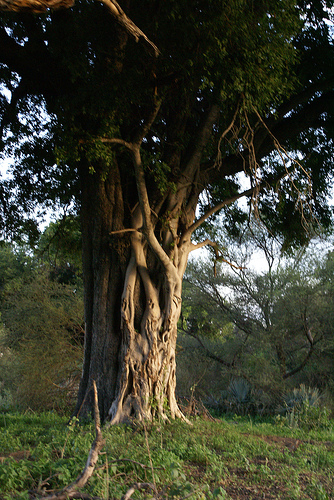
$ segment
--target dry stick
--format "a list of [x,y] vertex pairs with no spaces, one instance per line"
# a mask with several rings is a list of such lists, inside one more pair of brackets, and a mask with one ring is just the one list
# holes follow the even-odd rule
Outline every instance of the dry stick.
[[129,500],[132,495],[136,490],[149,489],[154,490],[152,491],[156,492],[155,486],[153,484],[149,483],[134,483],[123,496],[121,500]]
[[[66,500],[72,498],[78,498],[78,494],[77,490],[84,487],[92,475],[99,456],[100,451],[105,443],[102,434],[100,424],[100,416],[98,406],[98,398],[96,384],[93,380],[94,400],[94,410],[95,430],[96,436],[88,455],[86,464],[82,472],[75,481],[59,492],[49,495],[43,497],[43,499],[52,500]],[[88,496],[79,494],[79,497],[83,498]]]

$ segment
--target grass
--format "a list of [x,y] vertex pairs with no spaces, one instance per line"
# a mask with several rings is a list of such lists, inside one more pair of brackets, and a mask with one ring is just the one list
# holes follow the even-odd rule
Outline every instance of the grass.
[[[86,494],[105,499],[120,499],[133,483],[148,482],[156,485],[160,498],[183,499],[187,498],[220,500],[229,499],[298,499],[329,500],[334,499],[334,434],[333,425],[312,429],[290,428],[282,421],[255,422],[248,417],[211,420],[196,419],[192,421],[192,427],[181,422],[159,423],[135,426],[118,426],[103,430],[106,443],[93,476],[85,489]],[[67,420],[53,413],[37,414],[30,413],[22,414],[0,413],[0,499],[29,499],[29,490],[42,489],[49,490],[60,489],[74,480],[83,469],[94,435],[94,425],[67,425]],[[149,498],[152,494],[148,491],[135,491],[133,499]]]

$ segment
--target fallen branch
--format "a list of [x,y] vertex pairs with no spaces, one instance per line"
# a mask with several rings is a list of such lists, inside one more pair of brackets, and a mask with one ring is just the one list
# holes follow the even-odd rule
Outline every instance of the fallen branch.
[[[154,485],[150,483],[134,483],[123,496],[121,500],[129,500],[133,493],[137,490],[150,489],[154,491],[156,494],[156,489]],[[150,499],[153,500],[154,500],[154,498]]]
[[60,491],[52,494],[41,497],[40,498],[51,500],[65,500],[77,498],[85,499],[90,498],[89,495],[79,493],[77,490],[83,488],[93,474],[100,452],[105,443],[102,434],[100,424],[100,416],[98,406],[98,398],[96,384],[93,380],[94,400],[94,410],[95,430],[96,436],[88,455],[86,464],[82,472],[75,481]]

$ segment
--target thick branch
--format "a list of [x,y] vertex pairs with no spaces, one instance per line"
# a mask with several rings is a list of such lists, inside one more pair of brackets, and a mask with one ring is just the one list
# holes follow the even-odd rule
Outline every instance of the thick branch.
[[311,344],[309,349],[304,359],[297,367],[292,370],[288,372],[283,375],[283,379],[286,379],[294,375],[302,370],[306,365],[308,361],[312,355],[314,351],[314,344]]
[[19,12],[26,11],[34,13],[42,13],[49,9],[53,9],[53,10],[72,7],[74,3],[74,0],[0,0],[0,11],[10,11]]
[[150,40],[148,38],[126,15],[119,5],[115,0],[98,0],[105,4],[108,8],[111,13],[125,30],[138,41],[142,37],[146,43],[153,49],[156,56],[160,55],[159,54],[159,50],[154,43]]
[[195,146],[189,161],[188,162],[184,174],[185,177],[190,176],[193,171],[197,169],[200,164],[201,159],[204,148],[206,147],[210,138],[212,134],[212,130],[213,126],[218,120],[219,115],[220,111],[220,107],[214,103],[208,112],[204,122],[201,128],[195,141]]
[[245,196],[250,196],[254,194],[256,188],[258,189],[257,185],[256,187],[250,189],[245,191],[225,200],[217,205],[208,210],[205,214],[194,222],[188,229],[184,236],[185,237],[190,235],[207,220],[210,216],[214,214],[220,210],[224,207],[231,204],[241,198]]
[[[24,11],[34,13],[44,13],[49,9],[56,10],[64,8],[71,8],[74,4],[74,0],[0,0],[0,11],[9,11],[20,12]],[[143,33],[123,11],[118,3],[114,0],[97,0],[106,5],[112,15],[125,30],[138,41],[142,38],[154,51],[155,56],[159,56],[159,51],[155,44]]]
[[[193,184],[196,173],[199,171],[203,152],[209,141],[212,134],[213,126],[218,120],[220,108],[216,103],[209,110],[198,133],[193,142],[195,144],[193,149],[190,154],[190,157],[180,178],[177,187],[176,193],[173,198],[173,202],[170,207],[171,213],[171,219],[178,212],[185,199],[185,194],[189,188]],[[197,201],[197,195],[196,197],[196,203]]]
[[315,342],[312,336],[310,329],[309,330],[306,320],[306,316],[305,319],[305,334],[309,343],[309,348],[307,353],[304,359],[303,360],[297,367],[290,371],[285,373],[283,376],[283,380],[290,377],[301,371],[306,365],[308,361],[312,355],[314,351],[315,346]]
[[[286,118],[280,119],[270,124],[271,133],[279,143],[283,144],[290,139],[296,136],[310,127],[318,125],[318,121],[322,113],[328,112],[331,108],[334,98],[334,91],[329,91],[314,99],[308,103],[297,112],[289,115]],[[256,152],[261,159],[266,156],[275,149],[275,144],[273,144],[272,137],[268,136],[263,142]]]
[[161,107],[162,101],[162,99],[155,99],[154,102],[153,108],[150,112],[147,118],[144,122],[140,128],[133,141],[133,144],[139,148],[143,140],[151,128],[158,114]]
[[132,150],[132,143],[130,143],[122,139],[118,138],[98,138],[98,142],[99,141],[103,143],[114,144],[122,145],[127,148],[127,149]]
[[165,268],[168,276],[174,281],[178,279],[176,270],[166,253],[160,245],[154,233],[154,230],[151,219],[151,210],[146,186],[144,170],[141,159],[139,144],[137,147],[133,147],[133,159],[134,163],[137,187],[140,205],[143,217],[145,233],[148,241],[152,249],[159,259]]
[[[155,492],[153,493],[157,493],[156,488],[153,484],[149,483],[134,483],[123,496],[121,500],[129,500],[135,491],[144,489],[146,490],[150,489],[151,490]],[[153,499],[154,500],[154,496]]]

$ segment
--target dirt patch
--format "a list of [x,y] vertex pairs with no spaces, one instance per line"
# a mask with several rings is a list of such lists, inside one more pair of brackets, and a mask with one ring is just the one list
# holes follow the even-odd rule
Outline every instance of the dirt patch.
[[278,498],[282,498],[283,490],[279,485],[274,485],[270,487],[262,485],[247,485],[240,483],[239,485],[237,481],[233,484],[228,484],[224,486],[224,488],[229,496],[234,500],[257,500],[261,499],[270,500],[277,500]]
[[21,451],[11,452],[5,453],[1,453],[0,456],[0,463],[3,463],[6,459],[11,458],[15,460],[15,461],[19,461],[23,459],[27,459],[30,457],[31,453],[29,450],[23,450]]
[[293,452],[302,444],[313,444],[318,446],[322,445],[326,447],[330,450],[334,448],[334,443],[329,441],[321,442],[323,441],[307,440],[302,440],[295,438],[278,436],[274,435],[254,435],[245,433],[244,435],[248,437],[250,436],[254,438],[258,438],[270,444],[280,447],[281,449],[286,448]]
[[256,436],[260,439],[268,443],[268,444],[272,444],[281,448],[287,448],[292,452],[296,450],[303,442],[303,441],[294,438],[277,436],[272,435],[266,436],[268,435],[264,435],[262,436]]
[[[275,470],[272,470],[272,476],[266,479],[262,478],[260,474],[256,471],[249,471],[242,468],[229,468],[229,472],[221,482],[220,484],[225,490],[231,499],[236,500],[258,500],[262,499],[269,500],[276,500],[281,499],[287,500],[291,498],[289,491],[285,482],[282,481],[282,478],[275,477]],[[299,474],[298,481],[298,486],[300,489],[300,498],[310,499],[311,498],[307,492],[312,482],[312,472]],[[252,464],[259,464],[259,461],[253,461]],[[275,466],[279,468],[278,462]],[[324,480],[323,485],[327,484]]]

